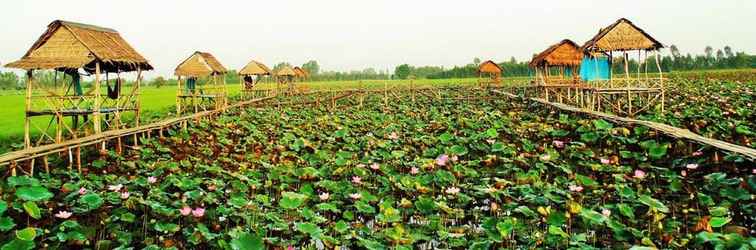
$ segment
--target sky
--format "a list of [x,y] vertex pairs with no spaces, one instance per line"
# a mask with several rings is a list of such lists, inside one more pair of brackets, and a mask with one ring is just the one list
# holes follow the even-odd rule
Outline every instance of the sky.
[[250,60],[258,60],[270,66],[283,61],[298,65],[316,59],[323,70],[347,71],[368,68],[392,71],[399,64],[453,66],[471,63],[475,57],[485,60],[504,61],[514,57],[519,61],[527,60],[550,45],[568,37],[580,44],[594,36],[599,28],[607,26],[622,17],[629,19],[666,45],[676,44],[683,53],[701,54],[707,44],[717,49],[729,44],[734,50],[756,54],[756,0],[636,0],[632,1],[594,0],[552,1],[538,0],[507,1],[497,0],[464,1],[374,0],[290,0],[258,1],[140,0],[118,1],[86,0],[21,0],[4,2],[0,11],[0,63],[4,64],[20,58],[53,20],[59,19],[91,24],[115,29],[154,66],[155,70],[146,74],[148,78],[158,76],[172,76],[175,66],[196,50],[213,53],[228,69],[240,69]]

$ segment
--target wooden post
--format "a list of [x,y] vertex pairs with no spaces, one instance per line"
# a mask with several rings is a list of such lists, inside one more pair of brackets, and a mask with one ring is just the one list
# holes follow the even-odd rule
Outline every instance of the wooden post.
[[222,110],[225,110],[228,104],[228,92],[226,82],[226,77],[224,73],[222,76],[218,76],[223,78],[221,83],[224,85],[222,87],[223,91],[223,95]]
[[141,85],[142,72],[141,68],[137,65],[137,77],[135,83],[135,88],[134,92],[137,97],[135,101],[135,127],[139,127],[140,126],[141,106],[140,89]]
[[623,51],[623,56],[626,79],[628,80],[628,83],[625,84],[629,84],[630,77],[629,76],[630,72],[629,74],[628,56],[628,53],[625,51]]
[[662,114],[664,113],[665,95],[665,88],[663,79],[662,70],[660,65],[659,54],[658,50],[655,50],[655,57],[657,68],[659,72],[659,81],[661,92],[661,110]]
[[176,103],[176,107],[177,117],[180,117],[181,115],[181,107],[182,103],[181,99],[182,91],[182,87],[181,76],[177,76],[177,86]]
[[[25,148],[31,148],[30,127],[30,118],[28,114],[31,110],[31,102],[33,83],[33,70],[28,70],[27,73],[26,95],[25,104],[25,131],[24,140],[25,144]],[[13,168],[14,174],[15,172],[15,168]]]
[[49,174],[49,164],[47,155],[46,155],[44,156],[43,157],[43,165],[47,174]]
[[387,108],[388,106],[388,82],[386,81],[384,81],[384,108]]
[[81,149],[78,145],[76,148],[76,162],[77,168],[79,173],[81,173]]
[[94,103],[93,117],[94,133],[99,135],[101,132],[101,123],[100,114],[101,104],[100,81],[100,77],[101,79],[100,73],[101,69],[99,60],[95,63],[95,67],[94,98],[95,98]]

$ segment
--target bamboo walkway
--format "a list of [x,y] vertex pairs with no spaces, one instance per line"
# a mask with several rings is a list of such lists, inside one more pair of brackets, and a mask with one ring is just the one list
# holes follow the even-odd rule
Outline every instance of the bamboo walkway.
[[676,127],[661,123],[654,122],[621,117],[597,111],[591,111],[560,103],[554,103],[538,98],[524,98],[504,91],[496,90],[492,90],[491,92],[512,98],[529,100],[560,109],[576,113],[580,113],[608,120],[615,123],[632,124],[637,124],[642,125],[663,133],[674,138],[679,138],[693,141],[700,144],[714,147],[724,151],[739,154],[747,158],[748,160],[756,162],[756,149],[746,147],[706,137],[694,133],[689,130]]

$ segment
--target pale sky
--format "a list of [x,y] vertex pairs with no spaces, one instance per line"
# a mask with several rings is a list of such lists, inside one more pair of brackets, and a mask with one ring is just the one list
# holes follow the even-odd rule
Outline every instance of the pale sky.
[[313,59],[318,61],[322,70],[355,70],[372,67],[378,70],[392,70],[399,64],[452,66],[470,63],[476,57],[502,62],[513,56],[519,60],[529,60],[532,55],[565,38],[571,39],[581,44],[592,37],[599,29],[612,23],[621,17],[626,17],[666,45],[675,44],[684,52],[703,53],[704,46],[709,45],[717,49],[729,44],[735,51],[756,52],[756,0],[638,0],[630,1],[592,0],[552,1],[530,0],[511,1],[495,0],[490,1],[332,0],[205,1],[193,0],[140,0],[118,1],[88,0],[12,0],[3,2],[0,12],[0,63],[4,64],[20,58],[53,20],[58,19],[86,23],[115,29],[156,68],[146,76],[172,76],[174,67],[196,50],[211,52],[229,69],[239,69],[252,58],[271,66],[283,60],[298,65]]

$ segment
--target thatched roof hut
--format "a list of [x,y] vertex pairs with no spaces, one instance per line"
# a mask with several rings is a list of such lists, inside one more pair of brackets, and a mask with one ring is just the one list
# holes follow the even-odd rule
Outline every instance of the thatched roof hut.
[[600,30],[598,34],[584,44],[582,48],[586,53],[616,51],[641,50],[656,50],[664,47],[664,45],[651,36],[642,29],[638,27],[628,20],[623,17],[611,25]]
[[498,74],[502,74],[503,70],[499,65],[490,60],[487,60],[479,65],[478,70],[479,73],[485,73]]
[[238,74],[241,75],[270,75],[271,71],[267,66],[262,63],[252,60],[245,66],[240,70]]
[[175,71],[175,75],[179,76],[194,77],[202,77],[211,75],[224,74],[228,71],[226,69],[211,53],[197,51],[188,58],[178,65]]
[[306,78],[308,75],[308,73],[306,71],[301,68],[297,66],[296,65],[293,69],[293,70],[296,74],[296,77],[302,78]]
[[276,76],[296,76],[297,74],[291,67],[287,66],[284,66],[281,68],[276,72],[275,73]]
[[528,67],[535,68],[546,66],[565,66],[570,67],[579,66],[582,61],[583,53],[576,43],[568,39],[565,39],[560,42],[549,47],[542,52],[534,56]]
[[6,67],[30,70],[35,69],[58,69],[67,68],[74,69],[83,68],[89,72],[94,72],[96,63],[100,64],[101,70],[108,72],[126,72],[140,70],[152,70],[153,68],[146,59],[142,56],[122,38],[118,32],[112,29],[72,22],[57,20],[49,24],[47,30],[32,46],[20,60],[7,64]]

